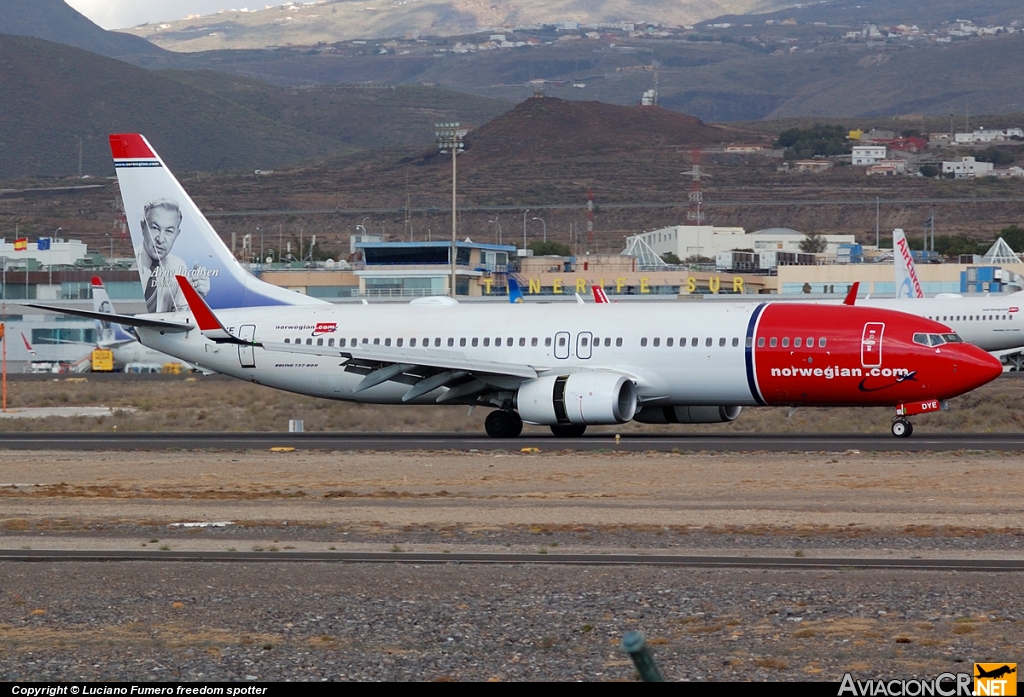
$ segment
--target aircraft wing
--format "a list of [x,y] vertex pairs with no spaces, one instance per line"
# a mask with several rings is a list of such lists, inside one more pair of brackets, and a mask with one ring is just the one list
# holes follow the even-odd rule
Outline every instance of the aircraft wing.
[[365,376],[353,391],[359,392],[389,381],[402,382],[411,385],[402,400],[408,401],[443,387],[449,388],[436,399],[441,403],[475,399],[483,393],[495,394],[504,390],[515,390],[523,380],[536,378],[538,374],[532,367],[518,364],[473,360],[461,352],[422,348],[367,345],[348,348],[281,342],[249,342],[233,336],[183,276],[176,276],[177,281],[202,333],[216,343],[249,344],[259,346],[266,350],[295,354],[335,357],[345,360],[345,370]]
[[276,342],[261,342],[262,347],[267,350],[322,356],[333,356],[347,359],[360,363],[368,362],[406,364],[426,367],[489,373],[531,379],[535,378],[539,375],[536,370],[527,365],[474,360],[468,359],[462,352],[430,349],[401,348],[369,345],[352,348],[343,348],[295,344]]
[[74,315],[96,320],[114,322],[124,325],[145,327],[175,332],[186,332],[196,328],[192,325],[187,323],[167,321],[127,315],[105,313],[88,310],[66,308],[32,303],[27,303],[23,306],[59,313]]

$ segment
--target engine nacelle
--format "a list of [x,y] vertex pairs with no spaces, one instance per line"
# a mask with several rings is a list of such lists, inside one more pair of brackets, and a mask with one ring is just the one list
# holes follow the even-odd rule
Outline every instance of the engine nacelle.
[[721,423],[734,421],[740,414],[742,406],[647,406],[634,416],[635,421],[651,424],[682,424]]
[[625,376],[608,372],[591,371],[559,376],[547,376],[523,382],[517,394],[516,405],[520,416],[525,422],[547,425],[570,424],[583,425],[616,424],[624,423],[632,419],[637,409],[637,397],[635,384]]

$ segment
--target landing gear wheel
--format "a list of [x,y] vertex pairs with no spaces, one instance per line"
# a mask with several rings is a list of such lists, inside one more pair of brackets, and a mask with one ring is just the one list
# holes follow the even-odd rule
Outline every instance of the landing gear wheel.
[[570,425],[554,425],[550,426],[551,431],[556,437],[565,438],[575,438],[580,437],[586,432],[586,425],[578,425],[572,424]]
[[891,429],[892,435],[896,437],[910,437],[913,432],[913,426],[909,421],[902,419],[898,419],[892,422]]
[[497,410],[490,413],[485,420],[485,429],[488,435],[493,438],[514,438],[519,436],[523,428],[523,422],[517,413],[501,410]]

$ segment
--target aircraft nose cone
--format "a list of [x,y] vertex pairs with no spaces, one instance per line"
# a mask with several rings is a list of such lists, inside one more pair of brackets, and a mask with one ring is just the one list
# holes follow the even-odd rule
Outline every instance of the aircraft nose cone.
[[992,355],[974,346],[969,346],[964,353],[963,359],[959,361],[958,372],[965,392],[975,389],[999,377],[1003,371],[1002,363]]

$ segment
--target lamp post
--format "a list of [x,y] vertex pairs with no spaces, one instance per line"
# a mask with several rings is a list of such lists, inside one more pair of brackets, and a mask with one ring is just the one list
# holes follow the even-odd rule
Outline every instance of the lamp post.
[[468,131],[460,128],[459,122],[448,122],[446,123],[435,123],[435,132],[439,149],[442,154],[451,154],[452,158],[452,246],[450,252],[451,271],[450,294],[453,299],[456,295],[456,267],[457,245],[457,174],[456,163],[458,154],[464,150],[463,138]]
[[543,242],[546,243],[546,224],[544,220],[540,217],[533,217],[532,220],[534,220],[542,222],[543,230]]
[[498,244],[501,245],[502,243],[502,229],[499,221],[497,219],[493,220],[489,220],[487,224],[496,224],[498,228]]
[[530,209],[526,209],[523,214],[523,249],[525,250],[527,246],[527,219],[526,221],[527,215],[530,211]]
[[259,259],[258,260],[260,264],[264,264],[264,241],[263,232],[261,228],[258,226],[255,228],[260,235],[260,243],[261,243]]

